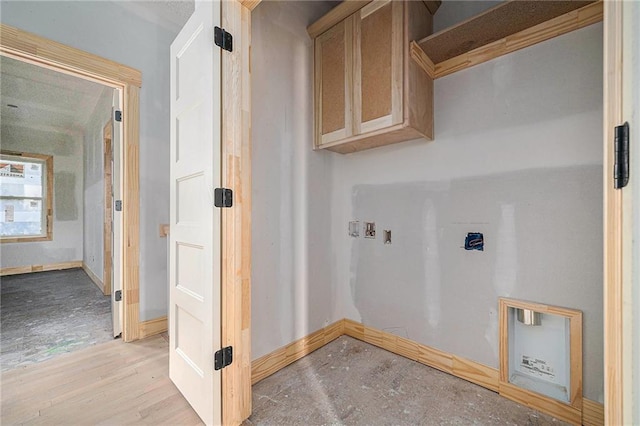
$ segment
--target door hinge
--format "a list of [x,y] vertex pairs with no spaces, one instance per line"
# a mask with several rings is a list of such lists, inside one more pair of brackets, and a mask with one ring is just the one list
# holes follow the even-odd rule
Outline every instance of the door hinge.
[[214,358],[214,370],[219,370],[231,364],[233,360],[233,350],[231,346],[223,348],[215,353]]
[[115,301],[121,301],[122,299],[122,290],[118,290],[116,291],[115,292],[115,296],[114,294]]
[[116,110],[114,115],[115,121],[120,122],[122,121],[122,112],[120,110]]
[[214,41],[216,45],[227,51],[232,52],[233,48],[233,38],[232,34],[227,32],[221,28],[216,26],[214,29]]
[[223,188],[216,188],[214,191],[214,203],[215,207],[228,208],[233,206],[233,192],[231,189]]
[[616,126],[614,130],[614,149],[615,153],[614,174],[614,188],[619,189],[624,187],[628,184],[629,178],[629,155],[630,157],[629,148],[630,143],[629,140],[629,125],[627,121],[622,125]]
[[122,211],[122,200],[116,200],[115,203],[115,210],[118,211]]

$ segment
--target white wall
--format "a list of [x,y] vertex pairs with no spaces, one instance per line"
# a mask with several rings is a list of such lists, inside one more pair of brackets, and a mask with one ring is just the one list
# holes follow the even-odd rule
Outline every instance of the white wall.
[[105,88],[86,126],[83,139],[84,153],[83,159],[84,165],[83,181],[84,185],[84,216],[83,239],[83,261],[86,265],[98,278],[103,279],[104,257],[104,138],[103,131],[106,123],[110,120],[113,100],[113,89]]
[[24,266],[41,265],[82,260],[83,242],[82,236],[83,222],[83,189],[82,137],[78,134],[67,134],[47,130],[29,129],[13,125],[2,124],[0,134],[2,149],[48,155],[53,155],[54,190],[53,208],[54,212],[53,229],[53,237],[51,241],[38,242],[2,243],[0,264],[1,268]]
[[305,28],[330,8],[323,2],[266,2],[259,5],[252,14],[252,191],[252,355],[254,359],[341,318],[334,313],[335,296],[331,291],[331,242],[330,238],[331,218],[331,170],[330,155],[325,152],[312,152],[312,43]]
[[133,67],[141,71],[143,76],[143,85],[140,95],[140,308],[140,317],[142,321],[166,315],[168,290],[167,275],[167,240],[159,237],[159,225],[169,222],[169,47],[176,34],[159,25],[151,23],[131,13],[116,2],[93,1],[86,2],[48,1],[41,2],[3,1],[0,6],[2,22],[7,24]]
[[[505,296],[580,309],[584,314],[584,394],[595,401],[603,398],[602,223],[602,27],[600,23],[435,81],[435,141],[415,141],[333,158],[332,198],[334,286],[343,316],[494,367],[498,368],[498,297]],[[381,240],[350,239],[346,231],[349,220],[375,220],[378,230],[392,229],[392,244],[385,246]],[[485,252],[462,250],[466,232],[484,232]]]

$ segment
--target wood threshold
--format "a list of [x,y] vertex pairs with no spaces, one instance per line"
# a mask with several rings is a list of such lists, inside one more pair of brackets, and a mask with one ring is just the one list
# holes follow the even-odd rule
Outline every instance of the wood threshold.
[[[255,384],[334,340],[341,336],[346,335],[373,345],[388,351],[468,381],[498,393],[505,397],[517,397],[520,393],[514,392],[502,395],[499,380],[499,370],[419,343],[405,338],[370,327],[349,319],[343,319],[314,332],[257,359],[252,362],[252,384]],[[582,398],[582,424],[586,426],[604,426],[604,408],[603,404],[584,398]],[[557,416],[557,407],[538,403],[537,394],[533,394],[532,402],[525,402],[517,401],[539,411],[552,415]],[[579,411],[572,407],[568,407],[575,411]]]
[[[0,54],[9,57],[112,87],[120,91],[123,107],[123,172],[124,194],[122,253],[123,259],[123,300],[125,310],[122,339],[127,342],[139,339],[139,211],[140,207],[139,188],[139,93],[142,82],[142,75],[138,70],[92,54],[21,30],[4,24],[0,24]],[[83,266],[81,260],[77,267]]]
[[23,274],[50,271],[70,269],[83,267],[83,262],[79,260],[77,261],[72,261],[49,264],[39,265],[31,265],[15,267],[6,267],[0,269],[0,276],[5,276]]

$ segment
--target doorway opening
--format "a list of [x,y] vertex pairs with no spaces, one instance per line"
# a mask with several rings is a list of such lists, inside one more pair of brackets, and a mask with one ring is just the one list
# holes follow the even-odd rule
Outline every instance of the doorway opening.
[[[140,72],[132,68],[6,25],[0,24],[0,56],[28,63],[108,87],[112,91],[114,104],[120,111],[117,118],[119,131],[112,133],[112,147],[121,147],[113,158],[120,160],[121,173],[114,176],[114,189],[120,187],[120,193],[114,195],[123,207],[120,215],[114,215],[114,233],[117,228],[121,234],[120,243],[113,244],[114,256],[121,260],[113,264],[119,266],[119,270],[114,270],[113,275],[118,275],[122,279],[113,281],[122,287],[117,289],[112,285],[111,296],[118,309],[118,315],[113,315],[114,323],[117,318],[122,326],[122,338],[125,342],[137,340],[140,334],[139,313],[139,112],[139,93],[142,81]],[[58,269],[55,264],[50,266],[37,265],[27,272],[50,269]],[[102,160],[103,153],[100,149],[98,157]],[[116,144],[115,137],[122,141]],[[102,138],[102,127],[100,133]]]
[[[108,154],[109,163],[102,163],[106,150],[120,152],[120,147],[111,144],[112,138],[119,142],[121,130],[111,119],[114,105],[119,105],[120,90],[16,59],[2,56],[0,60],[2,77],[2,90],[0,106],[2,140],[0,182],[0,238],[3,256],[0,262],[3,277],[2,290],[2,370],[38,362],[94,344],[108,341],[122,333],[118,305],[111,302],[111,288],[121,288],[122,276],[112,273],[112,267],[118,272],[121,259],[113,258],[111,244],[121,245],[121,227],[112,227],[113,211],[104,204],[111,199],[115,188],[112,181],[121,182],[120,160],[112,162],[112,152]],[[104,144],[105,122],[108,128],[109,144]]]

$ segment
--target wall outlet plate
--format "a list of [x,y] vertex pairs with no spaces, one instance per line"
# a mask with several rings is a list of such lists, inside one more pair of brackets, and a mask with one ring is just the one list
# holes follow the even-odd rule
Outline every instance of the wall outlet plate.
[[349,236],[355,238],[359,237],[359,221],[350,221],[348,227]]
[[375,239],[376,232],[375,227],[375,222],[364,222],[364,237],[367,238]]
[[383,230],[383,240],[384,244],[391,244],[391,230]]

